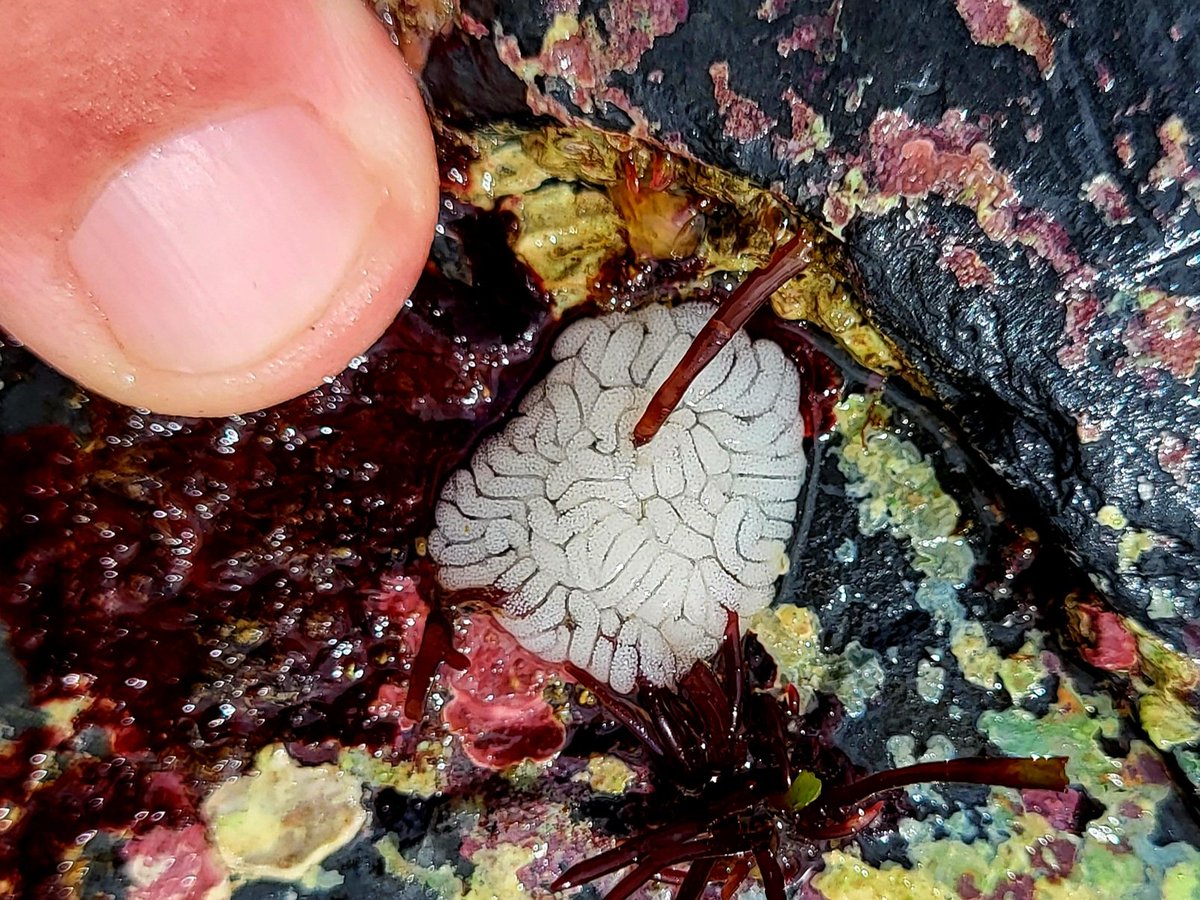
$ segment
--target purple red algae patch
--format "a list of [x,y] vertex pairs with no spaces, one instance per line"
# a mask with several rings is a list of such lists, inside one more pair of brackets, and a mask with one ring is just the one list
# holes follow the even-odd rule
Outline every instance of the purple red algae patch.
[[975,42],[989,47],[1011,46],[1031,56],[1043,76],[1049,76],[1054,63],[1053,40],[1043,22],[1026,6],[1016,0],[956,0],[956,7]]

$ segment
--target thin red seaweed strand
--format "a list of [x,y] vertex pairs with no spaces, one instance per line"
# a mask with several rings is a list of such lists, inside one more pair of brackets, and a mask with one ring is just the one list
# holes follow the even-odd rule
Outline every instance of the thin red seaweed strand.
[[567,673],[578,683],[602,700],[609,713],[627,729],[653,754],[660,757],[665,755],[663,746],[648,716],[642,709],[614,691],[606,684],[601,682],[591,673],[569,662],[565,666]]
[[723,842],[718,837],[691,841],[678,846],[668,846],[649,854],[644,861],[639,863],[605,895],[605,900],[626,900],[639,888],[658,873],[672,866],[706,860],[714,860],[728,854]]
[[712,876],[712,871],[716,864],[716,859],[702,859],[692,863],[684,879],[681,883],[675,895],[675,900],[700,900]]
[[775,853],[770,850],[755,850],[754,857],[758,866],[765,894],[768,900],[786,900],[786,880],[777,860]]
[[428,694],[439,667],[444,662],[455,669],[464,670],[469,667],[470,660],[453,646],[454,632],[452,624],[441,609],[434,608],[429,612],[416,658],[413,662],[405,705],[405,716],[417,722],[423,717]]
[[805,270],[811,261],[813,247],[810,235],[803,230],[774,252],[767,264],[750,275],[721,305],[696,336],[681,360],[652,398],[634,429],[633,442],[636,447],[646,444],[655,436],[672,411],[676,408],[692,382],[761,306],[784,284]]
[[971,757],[944,761],[923,763],[879,772],[827,791],[814,806],[831,814],[862,804],[874,795],[884,791],[916,784],[936,782],[956,782],[1026,789],[1067,790],[1066,757],[1028,758],[997,758]]
[[648,831],[639,837],[632,838],[613,848],[573,866],[557,878],[550,886],[550,890],[559,891],[589,882],[635,863],[652,845],[665,843],[676,844],[693,840],[703,833],[704,826],[694,821]]

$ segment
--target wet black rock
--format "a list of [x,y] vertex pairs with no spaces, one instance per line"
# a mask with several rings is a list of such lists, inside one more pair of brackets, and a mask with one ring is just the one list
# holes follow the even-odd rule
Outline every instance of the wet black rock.
[[[581,110],[577,83],[548,70],[529,80],[529,88],[595,125],[626,130],[632,108],[655,135],[684,145],[694,156],[773,186],[811,212],[820,212],[827,186],[840,179],[849,160],[872,170],[870,128],[880,114],[898,110],[918,127],[937,129],[949,110],[979,127],[1021,210],[1055,226],[1035,236],[988,238],[972,210],[934,196],[876,217],[855,217],[844,236],[863,273],[871,312],[925,376],[937,400],[990,465],[1041,511],[1041,527],[1091,573],[1114,607],[1191,652],[1200,647],[1200,405],[1197,399],[1200,335],[1200,218],[1194,205],[1200,179],[1189,163],[1186,132],[1173,152],[1167,133],[1173,125],[1200,129],[1200,8],[1188,0],[1025,3],[1046,40],[986,47],[973,41],[966,21],[988,5],[967,0],[882,4],[863,1],[583,3],[579,18],[592,17],[610,56],[629,47],[617,13],[636,8],[665,22],[644,54],[627,54],[606,80],[628,99],[616,104],[594,89]],[[538,54],[551,19],[542,0],[481,5],[477,12],[496,34],[510,35],[525,58]],[[777,152],[776,140],[790,135],[789,89],[825,120],[830,139],[806,161],[793,162]],[[713,63],[728,63],[729,89],[757,106],[767,127],[748,140],[734,136],[714,94]],[[960,286],[940,258],[947,240],[976,252],[994,275],[992,286]],[[1098,177],[1112,192],[1113,207],[1083,197]],[[1145,308],[1158,296],[1173,310],[1164,322]],[[453,90],[439,83],[440,98],[453,109]]]

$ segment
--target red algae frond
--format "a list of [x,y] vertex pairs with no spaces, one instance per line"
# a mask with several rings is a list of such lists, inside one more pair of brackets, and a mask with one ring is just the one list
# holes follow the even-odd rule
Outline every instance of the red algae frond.
[[454,632],[452,625],[442,610],[433,608],[427,616],[419,651],[412,667],[404,715],[417,722],[422,718],[429,691],[440,667],[443,662],[455,669],[463,670],[469,667],[470,660],[453,646]]
[[[851,837],[871,824],[886,805],[877,795],[897,788],[925,782],[960,782],[1062,792],[1067,788],[1066,759],[970,758],[921,764],[878,773],[826,788],[818,774],[803,769],[793,778],[793,757],[805,755],[804,742],[818,747],[820,739],[787,722],[779,700],[752,682],[745,651],[736,616],[731,613],[723,642],[713,663],[697,662],[674,690],[642,683],[636,696],[620,695],[582,670],[567,668],[643,746],[664,790],[674,790],[669,823],[648,828],[606,851],[572,866],[549,886],[555,891],[581,885],[626,869],[605,900],[623,900],[664,871],[680,879],[675,900],[699,900],[710,881],[722,884],[722,896],[731,896],[756,865],[767,900],[784,900],[788,881],[817,860],[823,842]],[[807,752],[828,777],[840,781],[838,768],[810,746]]]
[[882,803],[870,801],[884,791],[931,782],[959,783],[1061,792],[1067,791],[1066,757],[1026,758],[999,758],[969,757],[957,759],[924,763],[879,772],[826,791],[818,801],[805,809],[798,822],[800,832],[811,839],[829,839],[851,835],[869,824],[882,808]]
[[784,284],[804,271],[812,260],[813,246],[811,236],[804,230],[776,250],[766,265],[752,274],[726,299],[697,335],[682,359],[655,394],[634,429],[633,440],[635,446],[642,446],[653,438],[682,399],[689,386],[728,342],[769,299]]
[[558,671],[526,650],[487,613],[472,614],[461,643],[468,666],[448,677],[448,685],[453,696],[442,709],[442,717],[451,730],[461,738],[464,752],[479,767],[502,769],[525,760],[541,762],[551,759],[562,748],[566,738],[566,729],[556,710],[545,698],[545,690]]

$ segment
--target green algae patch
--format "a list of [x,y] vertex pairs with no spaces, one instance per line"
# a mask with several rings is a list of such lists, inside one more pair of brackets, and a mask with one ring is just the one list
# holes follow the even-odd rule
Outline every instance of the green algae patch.
[[401,793],[428,799],[446,788],[445,746],[435,741],[422,741],[418,745],[414,754],[408,758],[386,758],[382,755],[369,752],[364,748],[351,748],[342,751],[338,765],[342,770],[376,788],[390,787]]
[[1106,505],[1097,511],[1097,521],[1102,525],[1111,529],[1118,530],[1122,530],[1128,525],[1128,521],[1124,514],[1119,508],[1114,505]]
[[559,183],[553,183],[505,201],[504,207],[514,213],[518,223],[518,233],[512,245],[516,254],[540,279],[554,299],[558,310],[568,309],[587,301],[606,264],[622,255],[626,248],[621,220],[610,200],[602,193]]
[[1040,719],[1023,710],[989,711],[982,715],[978,726],[1002,752],[1013,755],[1067,755],[1069,777],[1105,808],[1102,814],[1088,824],[1082,836],[1068,836],[1077,849],[1073,882],[1100,887],[1122,884],[1125,897],[1160,897],[1169,870],[1176,881],[1185,884],[1187,876],[1194,877],[1200,862],[1200,850],[1180,842],[1160,845],[1155,837],[1159,830],[1160,806],[1174,791],[1160,755],[1148,744],[1134,739],[1125,758],[1110,757],[1105,751],[1106,741],[1119,737],[1122,726],[1108,697],[1080,694],[1064,680],[1055,705]]
[[1039,717],[1023,709],[986,711],[980,716],[979,728],[1003,753],[1016,756],[1063,755],[1068,757],[1068,775],[1073,783],[1080,783],[1092,796],[1098,796],[1112,787],[1122,768],[1122,762],[1103,753],[1101,739],[1115,740],[1120,732],[1120,724],[1110,700],[1104,696],[1088,696],[1086,703],[1068,684],[1062,684],[1052,713]]
[[1183,774],[1195,789],[1200,791],[1200,753],[1189,749],[1177,748],[1173,754]]
[[1125,529],[1118,541],[1117,551],[1118,571],[1125,573],[1134,572],[1142,555],[1157,546],[1159,537],[1154,531],[1135,529]]
[[620,795],[626,793],[636,780],[636,774],[632,768],[622,760],[612,755],[594,755],[589,759],[582,775],[594,792],[613,795]]
[[949,627],[950,647],[967,682],[991,691],[1007,689],[1016,700],[1038,693],[1045,675],[1033,646],[1006,660],[991,645],[983,625],[966,617],[959,591],[970,581],[975,562],[974,552],[960,530],[961,511],[957,503],[941,486],[933,462],[891,425],[893,413],[876,395],[850,394],[835,407],[840,444],[838,466],[847,481],[846,494],[859,502],[859,529],[865,536],[887,531],[910,548],[909,564],[922,576],[913,596],[918,606]]
[[1032,631],[1025,644],[1010,656],[1004,657],[989,642],[982,625],[973,621],[964,621],[951,626],[951,647],[965,680],[987,690],[1006,690],[1014,702],[1019,703],[1031,697],[1044,695],[1050,674],[1041,659],[1041,634]]
[[946,673],[945,669],[926,660],[919,660],[917,674],[915,682],[918,694],[926,703],[935,704],[941,701],[945,688]]
[[510,196],[517,196],[536,189],[554,177],[551,173],[541,166],[520,141],[502,132],[481,132],[473,135],[473,150],[478,155],[468,168],[464,195],[472,204],[484,209],[492,209],[498,199]]
[[1049,714],[1040,718],[1020,709],[984,712],[979,727],[1000,751],[1015,756],[1067,754],[1070,779],[1103,805],[1103,811],[1079,834],[1063,830],[1029,804],[1055,809],[1055,800],[1027,800],[1022,792],[996,788],[982,823],[959,812],[945,818],[901,819],[896,829],[906,839],[910,867],[888,862],[877,868],[864,862],[853,847],[824,854],[825,869],[813,878],[813,887],[830,900],[908,900],[1006,895],[1010,889],[1038,900],[1108,900],[1117,884],[1127,900],[1194,897],[1200,881],[1200,850],[1182,842],[1159,845],[1160,808],[1173,789],[1155,749],[1134,740],[1125,759],[1104,753],[1105,740],[1119,737],[1121,725],[1108,698],[1079,694],[1065,681]]
[[1158,749],[1169,751],[1189,745],[1200,744],[1200,715],[1195,704],[1195,698],[1200,689],[1200,665],[1184,654],[1169,646],[1132,619],[1124,618],[1122,624],[1136,638],[1139,673],[1133,679],[1134,686],[1141,695],[1138,706],[1141,724]]
[[491,848],[483,848],[471,856],[470,860],[475,867],[470,877],[463,900],[510,900],[528,893],[517,874],[537,858],[537,849],[518,845],[509,844]]
[[390,834],[376,842],[375,846],[381,857],[387,874],[400,881],[420,885],[441,900],[460,900],[463,893],[463,884],[451,866],[444,864],[435,868],[428,868],[409,861],[400,853],[395,835]]
[[1192,900],[1200,896],[1200,867],[1194,861],[1179,863],[1171,867],[1164,876],[1162,887],[1164,900]]
[[1005,896],[1005,889],[1018,879],[1034,881],[1033,898],[1074,898],[1078,900],[1101,900],[1109,895],[1097,887],[1066,880],[1054,851],[1061,837],[1042,815],[1027,813],[1014,816],[1004,809],[987,839],[977,839],[968,843],[953,839],[921,839],[910,843],[911,869],[889,861],[877,869],[863,862],[854,851],[833,851],[825,855],[826,869],[812,880],[814,887],[831,900],[925,900],[929,898],[957,898],[965,896]]
[[846,494],[859,500],[859,528],[867,536],[886,530],[907,541],[912,549],[912,566],[929,581],[945,583],[957,589],[968,582],[974,565],[974,555],[969,545],[957,534],[961,511],[956,501],[942,489],[931,461],[912,443],[904,439],[889,425],[893,412],[875,397],[852,393],[836,406],[836,430],[842,439],[838,467],[847,480]]
[[1139,701],[1138,707],[1140,722],[1155,746],[1163,750],[1172,750],[1179,746],[1200,743],[1200,723],[1196,718],[1194,709],[1176,697],[1159,692],[1145,694]]
[[[460,199],[486,210],[501,208],[517,212],[518,228],[511,243],[554,300],[559,313],[587,299],[620,305],[621,287],[601,274],[640,279],[639,267],[661,261],[689,261],[679,292],[712,287],[717,280],[739,279],[765,264],[776,248],[802,228],[814,245],[810,265],[771,297],[775,314],[787,320],[812,322],[834,337],[858,362],[877,373],[890,374],[906,368],[901,352],[863,310],[860,291],[844,248],[833,233],[801,215],[779,197],[744,178],[670,153],[627,135],[580,127],[553,126],[537,129],[496,126],[465,133],[444,127],[444,137],[460,146],[469,160],[450,169],[446,183]],[[559,17],[565,34],[579,25],[573,17]],[[908,377],[920,383],[920,374],[909,370]]]
[[802,708],[811,710],[818,692],[832,693],[842,702],[848,715],[854,717],[862,714],[870,700],[878,695],[885,674],[877,654],[854,641],[850,642],[841,654],[826,653],[821,646],[819,617],[812,609],[790,605],[763,609],[751,618],[749,627],[775,661],[783,682],[796,686]]

